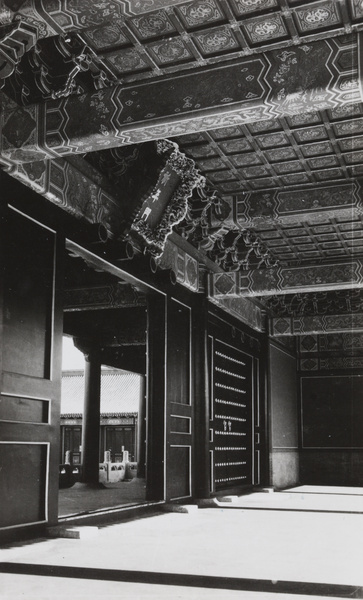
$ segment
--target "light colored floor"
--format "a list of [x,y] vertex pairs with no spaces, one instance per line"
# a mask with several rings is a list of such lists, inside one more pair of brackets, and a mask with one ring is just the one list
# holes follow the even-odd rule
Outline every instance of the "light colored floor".
[[332,486],[321,486],[306,485],[293,488],[282,491],[285,493],[318,493],[323,494],[346,495],[358,495],[363,497],[363,487],[354,487]]
[[[0,561],[41,565],[77,566],[91,569],[108,569],[221,577],[247,578],[257,580],[303,582],[363,586],[363,514],[265,510],[231,510],[226,506],[203,509],[192,507],[189,513],[166,513],[162,515],[101,528],[85,528],[83,539],[64,539],[42,540],[36,543],[0,549]],[[49,600],[95,598],[109,599],[120,598],[128,600],[185,599],[192,600],[274,599],[313,598],[318,596],[210,589],[169,585],[148,584],[28,575],[0,574],[0,598],[6,600]],[[265,494],[273,509],[274,496],[278,493]],[[287,494],[286,505],[294,500]],[[327,494],[325,498],[328,503],[331,497]]]
[[[255,493],[235,498],[225,507],[243,509],[290,510],[299,511],[342,512],[363,513],[363,488],[349,488],[344,492],[340,491],[335,487],[328,487],[326,491],[322,492],[317,486],[303,486],[281,492],[266,493],[266,492]],[[350,490],[359,490],[353,493],[347,491]],[[217,501],[220,507],[225,505]],[[362,493],[358,493],[360,489]]]

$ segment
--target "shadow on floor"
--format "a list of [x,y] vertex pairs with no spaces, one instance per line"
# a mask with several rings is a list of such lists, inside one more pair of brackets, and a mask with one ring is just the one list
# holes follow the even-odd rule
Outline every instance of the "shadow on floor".
[[93,488],[78,482],[71,487],[59,490],[59,517],[66,517],[118,506],[122,506],[130,504],[141,504],[145,502],[146,496],[146,484],[145,479],[135,478],[129,481],[124,481],[117,483],[107,484],[107,487]]

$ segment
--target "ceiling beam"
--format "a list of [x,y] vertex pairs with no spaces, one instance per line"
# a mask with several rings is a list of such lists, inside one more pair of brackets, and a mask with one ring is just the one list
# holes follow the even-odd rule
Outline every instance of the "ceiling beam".
[[[112,232],[119,232],[124,217],[119,196],[106,179],[95,169],[80,157],[71,157],[70,161],[61,158],[53,160],[43,160],[32,163],[23,164],[9,163],[5,166],[12,178],[2,182],[8,198],[22,196],[22,188],[11,179],[18,181],[75,217],[94,223],[104,222],[105,226]],[[0,174],[0,178],[8,176]]]
[[102,364],[112,367],[145,375],[146,373],[146,347],[142,345],[137,346],[131,346],[107,347],[101,348],[101,358]]
[[[93,268],[108,272],[120,279],[130,278],[129,282],[137,286],[141,285],[140,276],[151,284],[145,284],[142,291],[157,288],[160,283],[160,273],[168,269],[173,269],[177,274],[177,282],[197,293],[203,290],[204,271],[199,267],[206,262],[206,256],[184,241],[183,248],[167,239],[164,252],[158,264],[158,271],[156,275],[151,272],[147,259],[118,262],[117,257],[118,248],[113,252],[102,258],[101,253],[109,247],[105,244],[93,243],[89,237],[87,223],[102,223],[116,238],[124,226],[124,213],[123,208],[126,200],[118,198],[98,171],[79,156],[68,159],[45,160],[21,165],[9,163],[5,166],[10,174],[0,171],[0,186],[5,200],[18,206],[27,211],[31,203],[32,208],[37,207],[37,193],[75,218],[71,226],[68,220],[64,227],[69,251],[76,256],[80,256],[88,264],[91,259],[90,251],[95,261]],[[59,221],[55,215],[53,221],[59,225]]]
[[229,213],[226,219],[222,220],[211,214],[211,228],[226,226],[233,229],[242,229],[265,227],[270,227],[278,224],[283,226],[305,221],[311,223],[320,222],[324,219],[350,219],[363,215],[363,199],[362,184],[358,179],[347,183],[338,183],[331,186],[327,185],[319,186],[307,186],[300,190],[293,188],[287,188],[275,190],[266,190],[262,192],[249,192],[237,197],[224,199],[225,204],[229,206]]
[[81,313],[77,312],[67,312],[64,317],[64,332],[73,336],[76,340],[75,345],[82,350],[82,343],[85,349],[91,343],[100,348],[124,346],[137,346],[146,344],[146,306],[135,306],[128,308],[118,308],[110,311],[102,310],[97,311],[91,310],[85,311]]
[[25,163],[72,154],[82,153],[179,135],[307,112],[332,108],[361,100],[359,77],[346,72],[339,59],[342,53],[349,53],[352,64],[358,60],[357,38],[353,35],[351,45],[340,45],[338,39],[327,39],[240,59],[175,76],[127,86],[117,85],[97,92],[71,96],[61,99],[4,112],[1,117],[0,134],[1,155],[6,159]]
[[214,273],[209,276],[209,294],[211,298],[230,297],[253,297],[288,294],[297,292],[304,293],[334,290],[357,289],[363,289],[363,262],[357,259],[334,264],[314,265],[295,267],[278,267],[220,274]]
[[236,318],[256,331],[262,332],[266,332],[266,320],[264,311],[258,306],[248,299],[240,297],[236,298],[230,297],[222,297],[220,298],[209,298],[213,303],[223,310]]
[[292,317],[282,317],[270,319],[270,336],[275,337],[311,334],[319,334],[363,332],[363,314],[352,313],[354,314],[321,315]]
[[69,312],[92,310],[120,308],[128,308],[138,306],[146,306],[146,297],[129,285],[121,282],[115,284],[103,285],[80,288],[69,289],[64,291],[64,311]]

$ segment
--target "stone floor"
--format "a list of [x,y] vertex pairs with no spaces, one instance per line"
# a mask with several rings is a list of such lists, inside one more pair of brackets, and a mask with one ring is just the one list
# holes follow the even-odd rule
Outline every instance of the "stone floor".
[[[70,597],[75,600],[90,598],[138,600],[174,599],[203,600],[261,599],[347,598],[363,598],[363,514],[343,510],[336,512],[322,508],[329,507],[337,495],[350,498],[350,493],[322,493],[318,490],[305,492],[320,495],[321,509],[304,511],[293,509],[293,498],[289,507],[289,494],[305,495],[301,489],[289,493],[283,492],[266,494],[265,508],[243,508],[240,497],[202,509],[191,505],[185,513],[166,513],[147,518],[100,527],[81,527],[78,531],[81,539],[43,539],[24,544],[16,544],[0,549],[0,599],[5,600],[57,600]],[[274,502],[284,493],[288,499],[283,501],[288,510],[274,509]],[[363,495],[353,494],[360,497],[363,505]]]

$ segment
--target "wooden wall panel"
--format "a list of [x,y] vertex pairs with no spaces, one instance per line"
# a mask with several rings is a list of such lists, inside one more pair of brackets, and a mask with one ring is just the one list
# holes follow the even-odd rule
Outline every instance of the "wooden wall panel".
[[169,454],[169,467],[168,490],[168,496],[172,499],[182,497],[187,497],[191,495],[191,485],[190,487],[191,475],[190,471],[191,465],[191,446],[173,446],[170,447]]
[[298,448],[298,418],[297,393],[296,358],[285,351],[272,344],[270,346],[270,390],[271,412],[271,440],[273,448]]
[[4,284],[4,348],[3,367],[5,371],[49,379],[50,378],[52,309],[54,248],[54,233],[31,221],[21,218],[13,211],[9,211],[7,219],[7,226],[15,234],[7,238],[7,266]]
[[1,519],[0,529],[57,522],[58,508],[59,450],[62,326],[62,309],[59,292],[64,246],[62,238],[56,231],[18,211],[16,205],[1,205],[0,238],[1,281],[0,306],[0,324],[2,331],[0,338],[0,437],[1,464],[0,489]]
[[2,498],[0,514],[0,528],[8,528],[26,524],[28,525],[47,521],[48,516],[47,503],[47,484],[49,448],[48,444],[36,443],[22,443],[0,442],[0,488],[2,492]]
[[302,426],[302,448],[363,448],[363,441],[362,437],[363,425],[363,376],[357,375],[344,376],[301,377]]
[[270,468],[270,484],[279,489],[298,484],[299,479],[298,398],[298,387],[296,369],[296,357],[284,348],[273,343],[269,344],[269,370],[271,441]]

